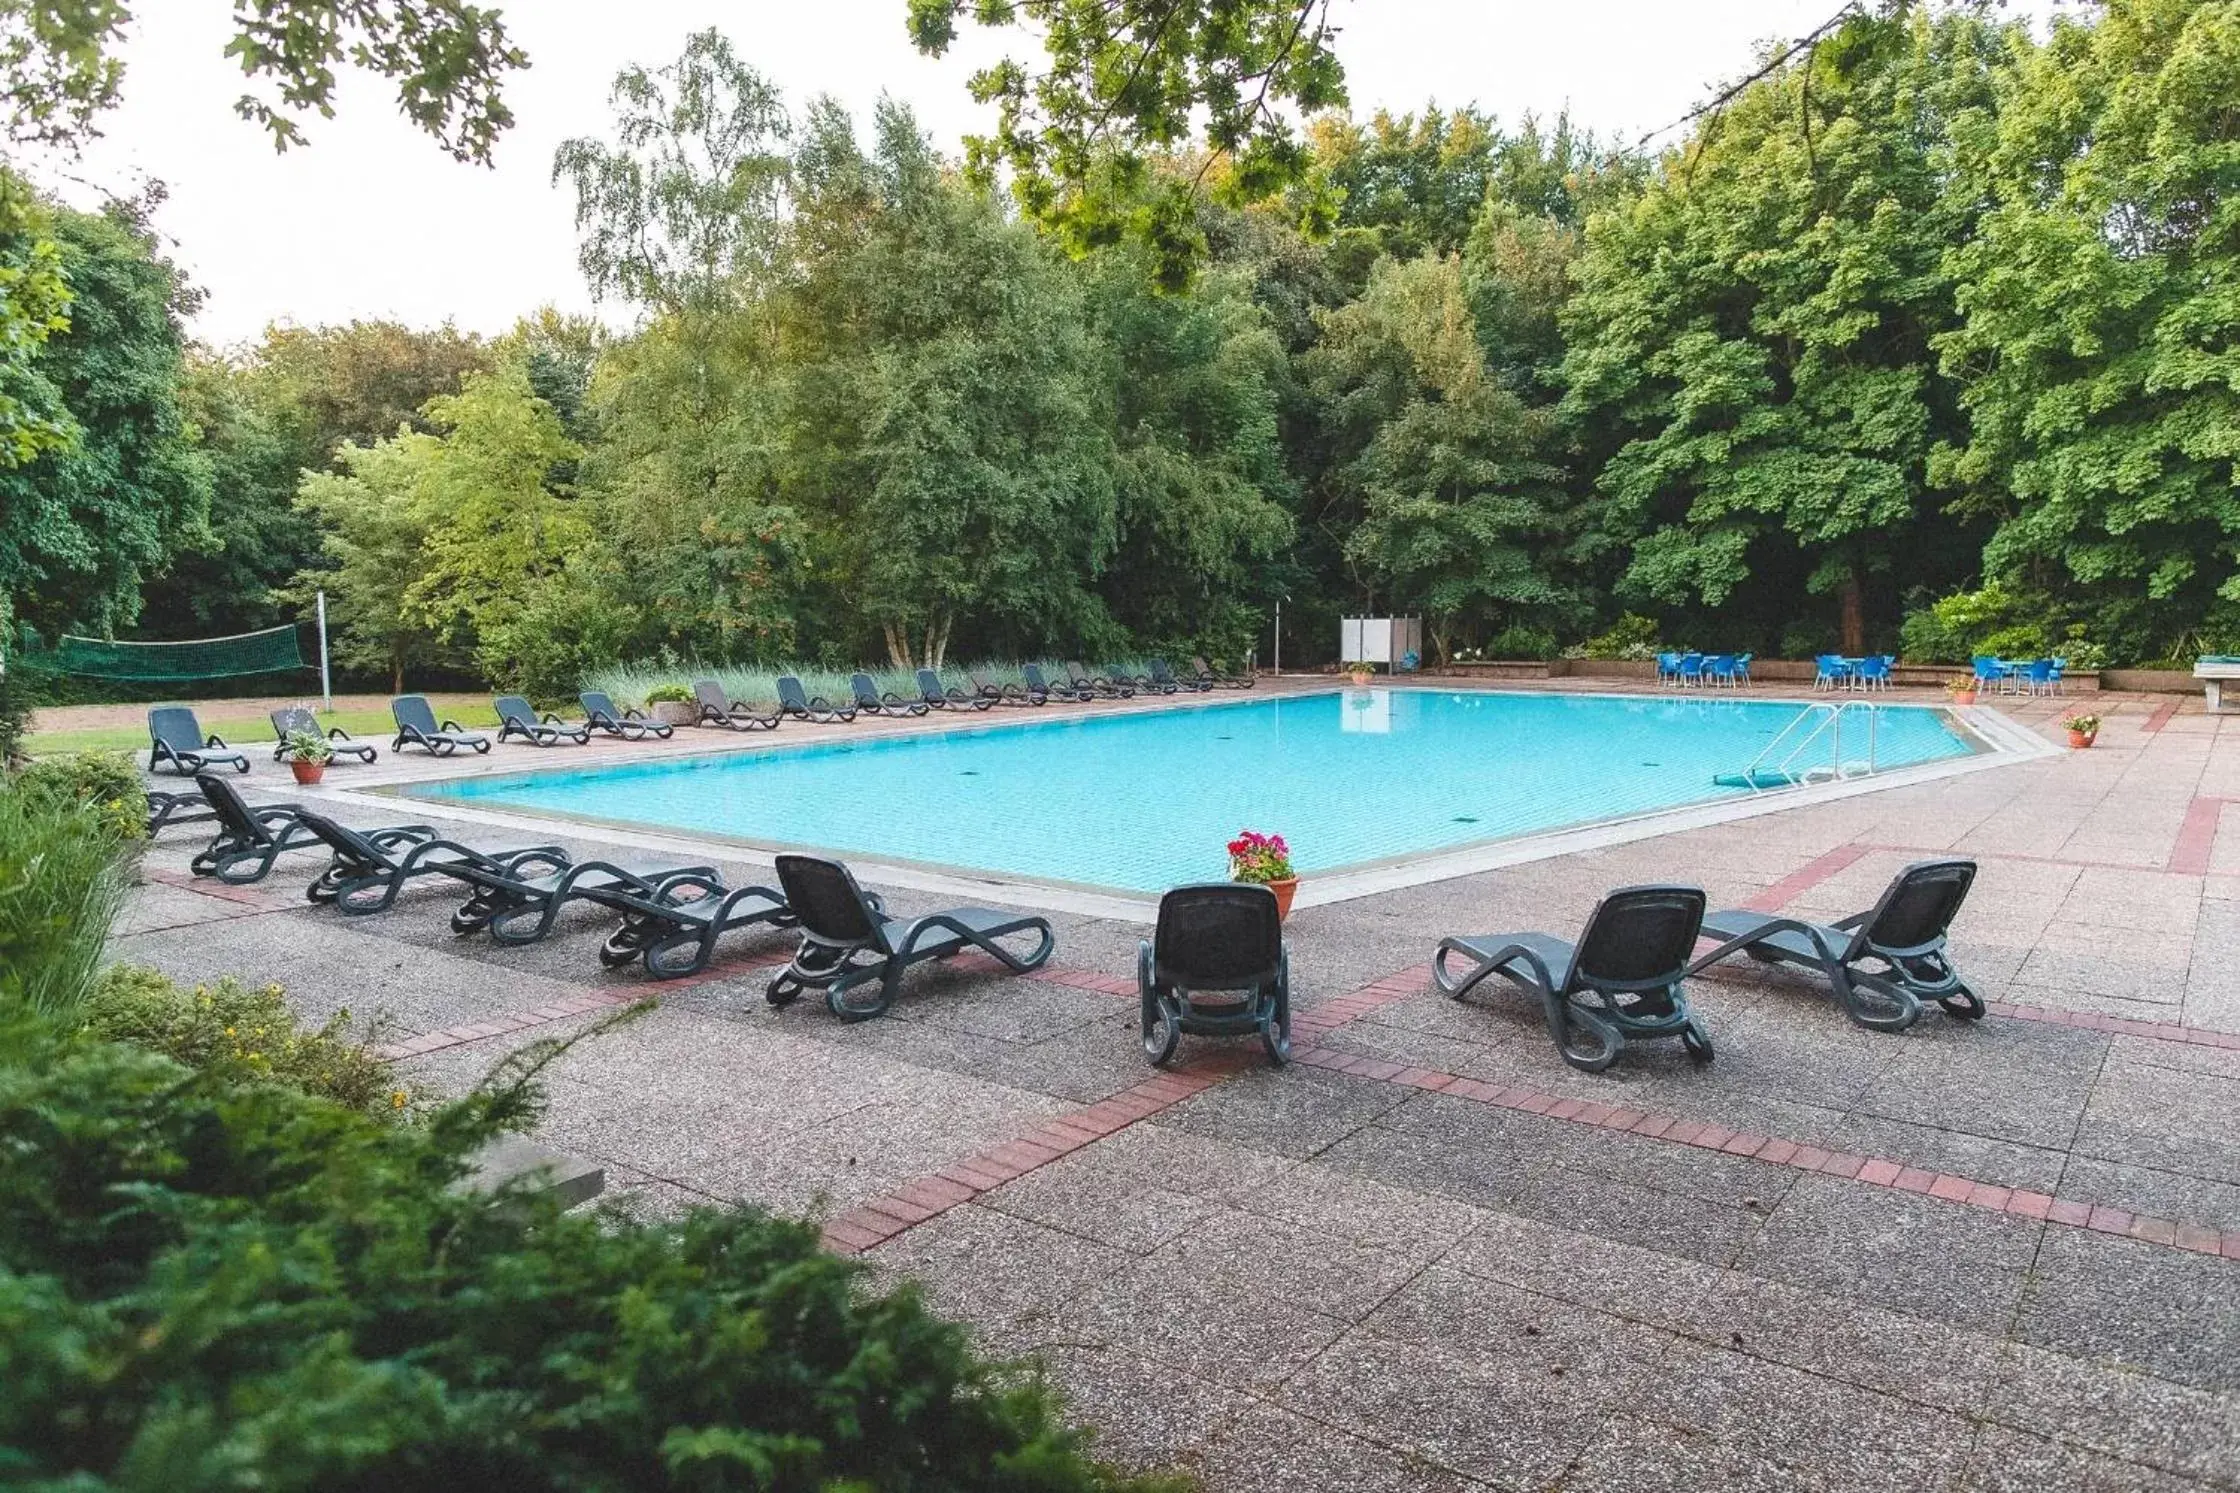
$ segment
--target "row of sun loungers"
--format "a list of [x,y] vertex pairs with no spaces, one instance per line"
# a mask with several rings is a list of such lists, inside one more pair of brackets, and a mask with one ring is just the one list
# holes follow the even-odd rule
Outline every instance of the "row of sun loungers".
[[[218,837],[193,862],[196,873],[237,884],[262,880],[285,852],[322,849],[330,859],[305,895],[352,917],[385,912],[410,880],[441,875],[468,888],[452,931],[515,946],[544,939],[568,904],[587,901],[618,915],[597,956],[610,969],[638,961],[657,979],[705,970],[724,933],[756,927],[799,930],[799,948],[765,993],[775,1007],[816,991],[840,1018],[860,1021],[888,1010],[910,965],[978,948],[1015,973],[1047,961],[1056,941],[1047,919],[986,908],[961,907],[913,920],[897,919],[838,862],[802,854],[776,857],[779,887],[728,884],[714,866],[576,861],[557,844],[472,848],[421,824],[358,831],[301,805],[250,806],[225,777],[199,774],[202,809],[165,804],[163,824],[215,819]],[[1977,873],[1971,860],[1930,860],[1905,867],[1870,909],[1828,925],[1741,909],[1709,912],[1703,889],[1678,884],[1618,888],[1599,901],[1576,940],[1536,932],[1447,937],[1433,955],[1433,986],[1459,1001],[1497,975],[1538,1002],[1550,1036],[1566,1063],[1592,1073],[1609,1068],[1632,1042],[1677,1039],[1695,1062],[1713,1061],[1713,1040],[1685,992],[1688,978],[1734,955],[1816,969],[1850,1020],[1879,1031],[1905,1031],[1931,1003],[1961,1020],[1981,1019],[1986,1006],[1950,961],[1946,938]],[[1142,1047],[1154,1065],[1171,1060],[1181,1035],[1258,1036],[1275,1065],[1289,1060],[1291,1024],[1288,959],[1274,897],[1265,887],[1221,883],[1173,889],[1162,899],[1154,936],[1139,947],[1138,977]],[[1005,943],[1027,935],[1033,943],[1021,953]]]
[[[601,963],[613,969],[637,960],[657,979],[686,976],[707,968],[723,933],[759,926],[799,930],[796,956],[767,988],[770,1004],[784,1007],[814,989],[842,1019],[859,1020],[882,1014],[895,998],[904,969],[978,948],[1015,973],[1028,971],[1048,960],[1056,940],[1047,918],[965,906],[914,919],[890,918],[877,895],[864,891],[842,863],[802,854],[776,857],[779,888],[728,885],[714,866],[578,861],[559,844],[471,847],[419,823],[358,830],[300,804],[251,807],[229,780],[207,771],[195,779],[218,836],[193,862],[194,871],[237,885],[263,880],[283,853],[300,849],[323,850],[329,862],[306,889],[306,899],[352,917],[385,913],[408,883],[427,877],[447,877],[468,889],[450,924],[459,936],[485,933],[502,945],[524,945],[544,938],[570,903],[590,903],[617,914],[620,920],[598,950]],[[1033,940],[1023,952],[1006,944],[1024,936]]]

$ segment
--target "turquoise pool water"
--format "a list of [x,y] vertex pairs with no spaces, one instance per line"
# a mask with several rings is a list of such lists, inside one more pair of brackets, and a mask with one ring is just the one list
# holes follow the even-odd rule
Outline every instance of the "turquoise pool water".
[[[1303,873],[1324,872],[1749,793],[1713,780],[1742,770],[1800,710],[1798,703],[1712,697],[1606,697],[1378,689],[1198,704],[1102,717],[1004,710],[942,734],[851,738],[844,728],[786,728],[799,746],[653,763],[502,775],[410,786],[412,795],[726,836],[763,845],[793,846],[1139,892],[1225,874],[1225,844],[1242,827],[1285,834]],[[1875,762],[1883,769],[1969,754],[1971,745],[1937,709],[1891,706],[1880,711]],[[1847,724],[1846,757],[1864,756],[1855,718]]]

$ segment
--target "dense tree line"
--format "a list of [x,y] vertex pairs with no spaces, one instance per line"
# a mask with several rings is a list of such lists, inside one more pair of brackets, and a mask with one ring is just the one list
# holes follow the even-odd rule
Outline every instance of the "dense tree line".
[[[1670,640],[1771,652],[1898,646],[1921,658],[2051,648],[2124,662],[2240,644],[2240,114],[2240,2],[2113,0],[2038,37],[1984,4],[1906,5],[1854,16],[1764,69],[1657,156],[1613,148],[1560,120],[1502,124],[1479,110],[1344,117],[1212,157],[1160,151],[1020,209],[989,189],[1002,152],[946,163],[900,104],[882,101],[868,140],[831,99],[789,105],[713,32],[670,65],[619,77],[612,134],[568,143],[554,173],[577,196],[581,263],[594,290],[638,314],[627,335],[543,312],[493,340],[377,324],[272,331],[258,346],[217,353],[182,343],[187,289],[132,208],[93,217],[14,196],[40,231],[0,229],[1,286],[35,303],[57,275],[71,299],[43,340],[0,359],[0,396],[70,432],[62,444],[26,437],[0,480],[0,586],[19,625],[193,636],[297,616],[311,588],[329,593],[347,667],[387,681],[451,671],[553,689],[618,656],[849,662],[1144,648],[1266,658],[1272,607],[1285,604],[1287,660],[1325,656],[1342,611],[1422,612],[1435,652],[1551,653],[1638,613]],[[1046,132],[1037,172],[1073,160]]]

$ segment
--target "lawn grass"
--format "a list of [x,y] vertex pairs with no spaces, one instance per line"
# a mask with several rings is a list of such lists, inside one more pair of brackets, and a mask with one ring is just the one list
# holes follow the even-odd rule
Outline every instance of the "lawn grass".
[[[144,751],[149,743],[144,724],[111,727],[35,731],[24,737],[24,751],[34,756],[83,751]],[[252,755],[258,746],[269,748],[274,740],[269,720],[261,715],[248,716],[223,714],[228,702],[218,701],[197,709],[204,732],[223,736],[231,745]],[[385,748],[396,729],[387,709],[360,709],[315,713],[323,729],[339,726],[349,733]],[[498,720],[488,700],[462,697],[433,699],[438,716],[457,720],[469,729],[495,728]]]

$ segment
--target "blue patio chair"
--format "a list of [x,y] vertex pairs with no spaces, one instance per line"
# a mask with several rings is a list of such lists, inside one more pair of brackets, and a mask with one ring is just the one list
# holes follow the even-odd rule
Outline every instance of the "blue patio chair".
[[2004,691],[2012,672],[1996,656],[1973,656],[1972,662],[1975,679],[1979,690],[1989,689]]
[[1851,662],[1840,655],[1824,655],[1816,655],[1816,672],[1813,686],[1814,690],[1834,690],[1847,687],[1852,674]]
[[1684,686],[1700,686],[1704,679],[1705,656],[1699,653],[1687,653],[1680,659],[1678,667],[1678,682]]
[[2032,661],[2022,669],[2022,682],[2028,693],[2033,696],[2053,694],[2058,682],[2058,673],[2056,662],[2050,658],[2043,658]]
[[1730,654],[1707,656],[1702,670],[1714,686],[1732,688],[1736,682],[1736,657]]
[[1678,652],[1659,652],[1656,657],[1657,679],[1661,685],[1671,686],[1678,683],[1681,657]]
[[1751,685],[1750,666],[1755,654],[1746,652],[1735,657],[1734,677],[1736,683],[1743,688]]
[[1854,673],[1856,686],[1864,690],[1877,691],[1888,689],[1890,682],[1892,661],[1886,656],[1868,656],[1859,660]]
[[2048,660],[2051,667],[2051,686],[2049,692],[2055,695],[2065,694],[2064,681],[2067,661],[2063,658],[2056,657]]

